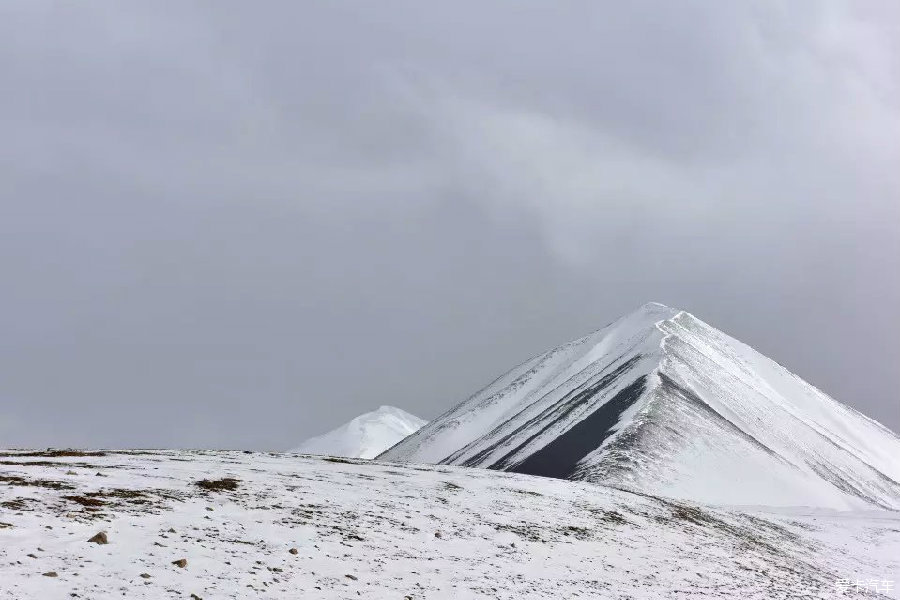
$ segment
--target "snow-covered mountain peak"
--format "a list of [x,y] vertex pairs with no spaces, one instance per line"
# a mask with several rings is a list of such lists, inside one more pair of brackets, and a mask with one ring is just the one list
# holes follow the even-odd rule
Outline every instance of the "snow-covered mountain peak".
[[[652,341],[660,342],[662,337],[658,332],[662,332],[661,324],[679,317],[694,318],[690,313],[655,302],[649,302],[613,322],[573,343],[583,343],[587,345],[600,345],[604,351],[626,342],[652,338]],[[599,358],[602,354],[593,353]]]
[[382,405],[378,409],[361,415],[325,434],[308,439],[291,452],[308,454],[319,454],[357,458],[373,458],[420,428],[427,422],[397,407]]
[[654,313],[675,313],[680,312],[678,309],[670,307],[662,303],[652,301],[644,304],[633,312]]
[[381,405],[375,410],[356,417],[359,419],[374,419],[397,418],[403,420],[421,420],[413,415],[399,408],[387,405]]
[[682,312],[680,309],[670,307],[660,303],[654,302],[648,302],[617,320],[612,325],[622,324],[637,327],[651,325],[664,320],[670,319]]
[[606,483],[670,496],[721,504],[805,505],[844,509],[871,505],[900,510],[900,438],[886,428],[833,399],[753,349],[686,312],[650,302],[603,328],[524,362],[379,457],[386,460],[455,464]]

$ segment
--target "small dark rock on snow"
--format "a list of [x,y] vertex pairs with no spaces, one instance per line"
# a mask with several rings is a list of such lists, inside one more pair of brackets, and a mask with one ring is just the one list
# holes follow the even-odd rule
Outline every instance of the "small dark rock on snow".
[[232,478],[223,478],[216,480],[200,480],[195,483],[197,486],[207,491],[221,492],[222,491],[234,491],[238,488],[239,480]]
[[106,533],[101,531],[89,539],[88,542],[100,544],[108,544],[108,537]]

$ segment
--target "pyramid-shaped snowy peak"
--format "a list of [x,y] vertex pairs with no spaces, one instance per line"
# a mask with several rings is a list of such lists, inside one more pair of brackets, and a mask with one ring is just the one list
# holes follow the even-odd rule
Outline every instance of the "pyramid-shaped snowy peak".
[[867,507],[900,508],[900,437],[875,421],[838,402],[753,349],[686,312],[651,302],[604,328],[526,361],[379,456],[383,460],[452,464],[603,483],[654,494],[719,504],[820,506],[841,509]]

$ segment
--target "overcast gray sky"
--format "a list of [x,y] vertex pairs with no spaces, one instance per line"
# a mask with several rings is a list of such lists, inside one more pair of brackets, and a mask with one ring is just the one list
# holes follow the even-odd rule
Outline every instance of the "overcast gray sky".
[[596,2],[62,2],[11,0],[0,9],[0,446],[167,446],[283,449],[385,403],[431,419],[521,360],[595,329],[651,299],[682,308],[757,348],[832,395],[899,430],[900,317],[900,9],[895,2],[710,1]]

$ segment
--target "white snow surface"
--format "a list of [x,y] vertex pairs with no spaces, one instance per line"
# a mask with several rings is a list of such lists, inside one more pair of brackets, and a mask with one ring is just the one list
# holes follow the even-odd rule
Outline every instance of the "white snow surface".
[[[889,597],[897,597],[896,583],[900,572],[900,516],[897,512],[713,507],[580,482],[450,466],[411,465],[284,454],[202,451],[111,451],[98,454],[7,451],[0,455],[0,599],[18,600],[199,598],[204,599],[455,599],[602,598],[606,599],[715,598],[765,599],[878,597],[894,581]],[[234,489],[203,489],[197,482],[232,478]],[[109,536],[106,546],[86,541],[102,530]],[[188,562],[182,569],[172,563],[181,558]]]
[[356,458],[373,458],[391,447],[426,424],[426,421],[398,408],[390,406],[381,406],[377,410],[363,414],[327,433],[307,440],[290,451],[298,453],[337,456]]
[[526,361],[381,455],[382,460],[473,466],[603,483],[659,495],[715,504],[819,507],[841,510],[875,508],[900,509],[900,438],[881,424],[838,402],[773,361],[686,312],[652,302],[600,330]]

